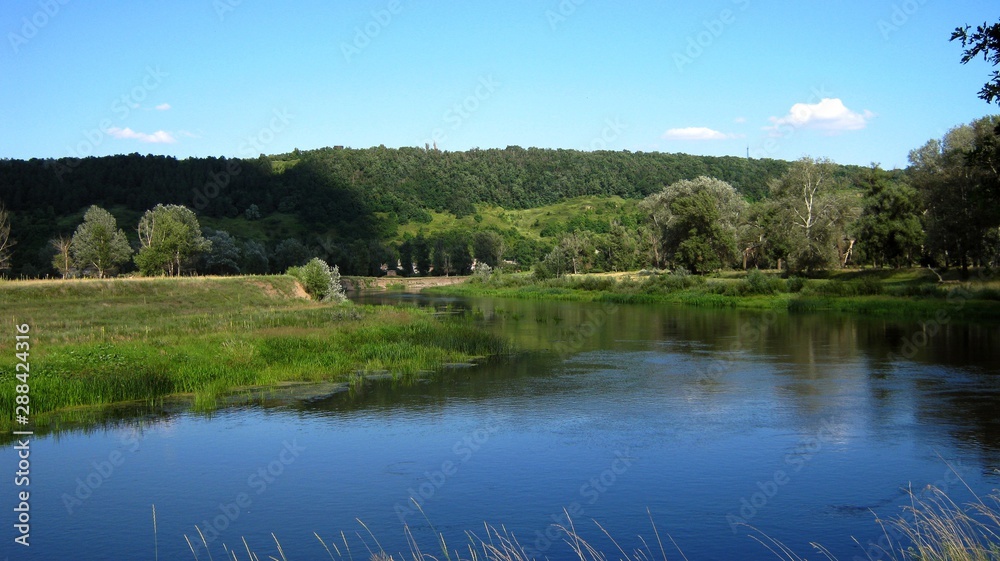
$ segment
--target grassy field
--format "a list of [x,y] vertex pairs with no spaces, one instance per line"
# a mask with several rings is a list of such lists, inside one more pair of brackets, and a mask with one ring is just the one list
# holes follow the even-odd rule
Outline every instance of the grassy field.
[[12,428],[15,402],[15,325],[30,325],[30,410],[32,422],[44,425],[53,413],[83,406],[103,405],[134,400],[152,400],[176,393],[193,394],[197,404],[210,407],[216,397],[234,388],[290,381],[347,381],[366,373],[387,372],[400,377],[439,368],[445,364],[511,352],[507,342],[460,320],[441,321],[425,311],[371,306],[320,304],[308,299],[296,281],[290,276],[264,276],[52,281],[17,281],[0,283],[0,313],[7,319],[0,357],[0,431]]
[[596,219],[604,216],[606,220],[624,211],[633,212],[638,204],[638,200],[629,200],[618,197],[597,197],[585,196],[565,200],[555,204],[523,210],[512,210],[494,206],[476,205],[476,214],[458,218],[450,213],[430,212],[432,219],[429,224],[411,223],[400,226],[397,237],[400,241],[405,234],[415,235],[422,230],[426,236],[459,228],[470,229],[481,229],[492,228],[506,231],[513,228],[526,238],[540,239],[542,230],[563,223],[575,216],[589,216]]
[[925,318],[947,313],[949,319],[1000,320],[1000,278],[975,273],[966,282],[959,281],[957,271],[950,272],[941,283],[932,271],[921,269],[895,270],[850,270],[831,272],[820,278],[782,277],[776,272],[728,272],[710,276],[676,275],[664,272],[656,272],[573,275],[540,281],[527,274],[493,275],[488,281],[475,277],[465,284],[428,289],[432,293],[467,296],[492,296],[531,299],[606,301],[621,303],[663,303],[701,306],[764,309],[791,311],[832,311],[856,314]]
[[[555,204],[530,209],[512,210],[481,204],[475,205],[476,213],[459,218],[448,212],[429,212],[432,218],[430,223],[411,222],[399,225],[394,242],[401,242],[406,234],[415,235],[421,230],[426,235],[432,235],[457,229],[478,230],[490,228],[505,231],[514,229],[522,236],[536,240],[541,239],[541,232],[547,228],[556,227],[576,216],[587,216],[593,219],[608,219],[623,212],[634,212],[639,200],[610,197],[585,196],[565,200]],[[203,227],[226,231],[240,239],[253,239],[274,244],[291,237],[307,242],[313,241],[316,232],[302,224],[294,215],[285,213],[274,213],[257,220],[248,220],[241,215],[233,218],[215,218],[200,216],[199,221]],[[140,220],[141,213],[130,211],[122,206],[109,208],[118,219],[119,226],[135,225]],[[84,219],[82,212],[61,218],[59,224],[62,231],[71,231]]]

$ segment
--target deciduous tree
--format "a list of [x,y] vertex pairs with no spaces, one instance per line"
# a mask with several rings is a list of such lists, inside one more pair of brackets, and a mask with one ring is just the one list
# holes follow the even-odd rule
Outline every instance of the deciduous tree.
[[182,205],[167,205],[159,204],[147,211],[140,220],[138,229],[141,248],[135,259],[136,264],[144,275],[166,274],[171,276],[180,275],[185,267],[202,254],[211,249],[211,242],[204,238],[196,216],[192,210]]
[[11,236],[11,230],[10,217],[9,213],[4,206],[0,203],[0,270],[6,270],[10,268],[11,250],[15,243]]
[[50,240],[50,246],[56,252],[52,260],[52,266],[59,272],[63,279],[69,278],[72,272],[73,266],[73,262],[71,253],[72,241],[72,237],[61,236]]
[[865,190],[861,215],[853,227],[862,259],[877,266],[904,266],[912,263],[919,258],[924,239],[923,229],[920,220],[920,209],[917,191],[906,183],[892,181],[885,172],[874,164],[864,186]]
[[491,268],[495,268],[502,260],[505,249],[505,241],[501,235],[491,230],[483,230],[475,233],[472,240],[473,250],[473,254],[478,261],[488,264]]
[[947,132],[941,140],[931,140],[910,153],[911,177],[922,198],[926,211],[924,218],[928,249],[933,259],[947,266],[960,266],[964,271],[974,264],[986,264],[995,252],[988,242],[993,231],[1000,227],[1000,192],[996,167],[989,155],[998,139],[996,130],[1000,117],[985,117],[970,124],[956,127]]
[[107,272],[128,261],[132,254],[132,249],[123,230],[117,227],[116,219],[106,210],[95,205],[90,207],[84,216],[84,221],[76,230],[71,241],[71,251],[74,264],[82,271],[92,267],[99,278],[103,278]]
[[[951,41],[960,40],[964,50],[961,62],[966,64],[981,55],[984,60],[995,66],[1000,65],[1000,23],[989,24],[985,22],[970,33],[972,27],[968,25],[956,28],[951,35]],[[978,94],[980,98],[990,103],[996,101],[1000,104],[1000,71],[994,71],[992,77],[983,87]]]
[[857,195],[841,188],[834,179],[835,166],[830,160],[822,159],[817,160],[807,157],[796,161],[782,178],[771,185],[774,215],[769,222],[771,229],[767,236],[776,242],[775,246],[787,248],[787,254],[778,258],[787,258],[789,268],[793,270],[814,270],[843,265],[844,251],[841,244],[846,236],[847,226],[860,214],[860,201]]
[[211,244],[210,250],[203,254],[200,269],[207,274],[226,275],[240,275],[240,249],[236,240],[227,231],[217,230],[207,232],[206,238]]
[[748,205],[732,186],[722,180],[704,177],[676,182],[660,192],[649,196],[640,205],[650,219],[659,249],[659,254],[664,263],[674,261],[695,272],[702,272],[730,265],[736,258],[736,232]]

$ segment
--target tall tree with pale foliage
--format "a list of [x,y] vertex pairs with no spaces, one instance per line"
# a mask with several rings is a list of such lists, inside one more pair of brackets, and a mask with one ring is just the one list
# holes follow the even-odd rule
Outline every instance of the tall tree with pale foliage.
[[658,265],[674,263],[696,272],[703,272],[728,266],[736,260],[736,237],[737,229],[747,209],[747,203],[731,185],[721,180],[702,176],[692,180],[683,180],[672,184],[660,192],[649,196],[640,203],[640,208],[645,211],[651,223],[655,238],[655,259]]
[[847,227],[860,213],[861,206],[860,195],[840,188],[834,178],[835,163],[827,159],[814,159],[806,157],[795,162],[783,177],[771,185],[772,209],[776,219],[770,221],[772,229],[768,234],[777,247],[786,248],[787,254],[779,257],[786,258],[791,270],[814,270],[844,265],[850,250],[844,247],[847,236]]
[[71,251],[72,243],[72,237],[60,236],[50,240],[50,246],[56,252],[52,260],[52,265],[61,275],[63,279],[69,278],[73,269],[73,263]]
[[71,240],[70,247],[73,264],[81,270],[93,269],[98,278],[103,278],[106,274],[129,260],[132,254],[132,249],[123,231],[117,225],[116,219],[106,210],[95,205],[89,208],[85,214],[83,223],[78,226]]
[[10,237],[11,232],[10,217],[9,213],[4,206],[0,203],[0,270],[5,270],[10,269],[11,249],[15,244],[14,240]]
[[183,269],[203,253],[210,250],[211,242],[203,237],[197,218],[192,210],[182,205],[159,205],[147,211],[140,220],[138,230],[141,248],[134,260],[143,275],[153,275],[166,274],[170,276],[180,275]]

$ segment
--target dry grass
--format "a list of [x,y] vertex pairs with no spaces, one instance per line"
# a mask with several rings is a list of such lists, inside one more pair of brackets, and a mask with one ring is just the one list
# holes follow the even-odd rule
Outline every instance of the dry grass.
[[990,495],[984,499],[977,496],[974,502],[964,505],[957,504],[948,495],[936,488],[928,487],[922,495],[910,493],[911,502],[901,517],[887,521],[878,520],[885,531],[888,545],[881,552],[895,561],[915,560],[920,561],[996,561],[1000,559],[1000,495]]
[[[326,541],[317,533],[313,533],[331,561],[352,561],[356,558],[377,561],[411,560],[416,561],[532,561],[544,559],[575,559],[581,561],[606,561],[613,559],[628,561],[679,560],[688,561],[688,557],[672,537],[666,534],[667,545],[649,514],[653,533],[649,541],[639,535],[640,547],[627,551],[595,520],[596,532],[610,539],[613,551],[601,551],[586,539],[566,512],[567,524],[554,526],[562,537],[561,544],[554,542],[552,551],[537,553],[522,545],[515,535],[502,526],[484,525],[484,535],[466,531],[466,542],[459,548],[450,548],[445,539],[424,516],[433,535],[433,543],[428,547],[419,541],[409,526],[402,528],[409,551],[389,553],[363,522],[358,521],[364,531],[355,532],[353,550],[351,536],[341,531],[335,540]],[[868,555],[869,560],[886,559],[896,561],[1000,561],[1000,495],[994,494],[961,507],[938,489],[928,487],[922,497],[911,492],[911,503],[901,515],[891,520],[878,520],[888,539],[888,546]],[[751,538],[777,559],[785,561],[805,561],[801,554],[756,528],[748,526]],[[239,552],[223,544],[226,559],[258,561],[262,558],[248,548],[244,539]],[[813,551],[828,561],[835,561],[836,557],[821,544],[812,543]],[[199,530],[194,540],[185,535],[189,544],[201,542],[208,553],[208,544]],[[278,556],[270,555],[266,559],[285,560],[280,543],[273,535]],[[198,561],[197,553],[193,545],[190,549]]]

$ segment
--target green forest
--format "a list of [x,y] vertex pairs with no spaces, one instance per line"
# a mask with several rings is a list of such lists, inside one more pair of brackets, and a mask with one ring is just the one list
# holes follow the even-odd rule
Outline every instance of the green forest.
[[507,148],[450,152],[419,148],[327,148],[246,159],[169,157],[137,154],[79,159],[0,160],[0,201],[3,205],[0,253],[5,276],[16,278],[141,275],[258,274],[281,272],[319,257],[348,275],[468,274],[476,262],[511,270],[533,270],[541,277],[566,273],[666,268],[702,273],[724,269],[766,268],[808,273],[833,268],[872,266],[995,267],[1000,247],[1000,117],[984,117],[912,149],[908,169],[884,170],[876,166],[849,166],[807,157],[796,161],[658,153]]

